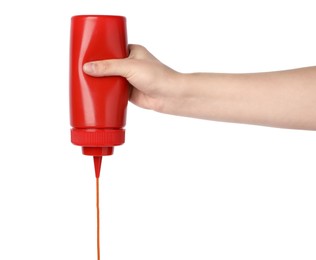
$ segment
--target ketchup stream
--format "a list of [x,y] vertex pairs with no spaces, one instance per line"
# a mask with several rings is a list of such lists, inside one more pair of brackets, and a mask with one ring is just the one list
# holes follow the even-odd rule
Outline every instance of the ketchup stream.
[[100,218],[99,201],[99,178],[96,178],[96,201],[97,217],[97,259],[100,260]]

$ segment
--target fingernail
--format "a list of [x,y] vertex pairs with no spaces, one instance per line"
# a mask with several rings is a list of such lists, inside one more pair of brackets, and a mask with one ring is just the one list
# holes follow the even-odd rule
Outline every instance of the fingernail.
[[90,63],[85,63],[83,67],[84,72],[89,73],[94,73],[95,69],[95,64],[92,62],[88,62]]

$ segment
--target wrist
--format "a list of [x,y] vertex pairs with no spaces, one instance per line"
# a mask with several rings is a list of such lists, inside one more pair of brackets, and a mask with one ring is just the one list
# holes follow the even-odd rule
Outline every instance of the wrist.
[[[195,116],[191,115],[195,110],[200,100],[201,100],[199,96],[202,93],[199,90],[201,83],[199,82],[199,78],[198,73],[187,73],[173,72],[168,78],[165,90],[166,95],[163,96],[160,103],[158,107],[154,110],[158,112],[176,115],[183,116]],[[204,93],[203,92],[202,97]]]

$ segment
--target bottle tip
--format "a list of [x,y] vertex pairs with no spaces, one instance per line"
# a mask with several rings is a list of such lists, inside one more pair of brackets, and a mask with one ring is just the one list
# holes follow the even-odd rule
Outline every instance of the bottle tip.
[[99,178],[101,169],[102,160],[102,156],[95,156],[93,157],[94,161],[95,174],[96,178]]

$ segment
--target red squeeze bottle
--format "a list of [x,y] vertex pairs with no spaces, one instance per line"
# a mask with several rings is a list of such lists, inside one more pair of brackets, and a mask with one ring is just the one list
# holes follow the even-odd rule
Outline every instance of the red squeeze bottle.
[[122,16],[98,15],[79,15],[71,17],[70,59],[70,120],[72,128],[71,131],[71,142],[75,145],[81,146],[83,155],[89,155],[94,157],[95,173],[96,177],[99,178],[102,159],[102,156],[113,154],[113,148],[124,143],[125,137],[126,110],[128,101],[128,85],[126,79],[118,76],[104,77],[92,77],[84,73],[83,66],[86,62],[107,59],[118,59],[128,57],[126,22],[126,18]]

